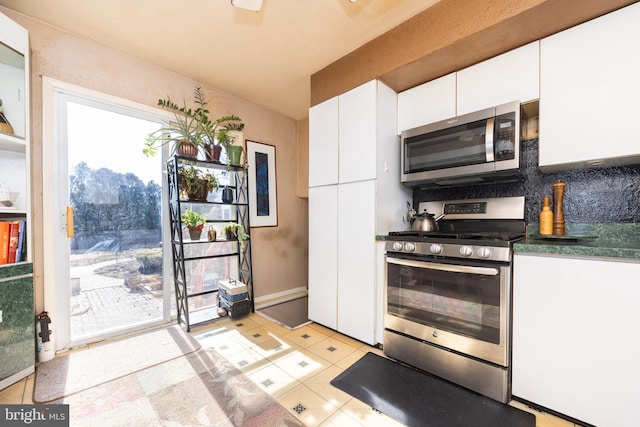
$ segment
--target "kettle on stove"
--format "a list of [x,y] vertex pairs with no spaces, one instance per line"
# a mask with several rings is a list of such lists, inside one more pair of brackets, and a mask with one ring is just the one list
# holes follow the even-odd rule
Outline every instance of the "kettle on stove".
[[422,232],[438,231],[439,229],[437,221],[443,218],[445,214],[438,215],[437,217],[425,211],[419,214],[416,213],[415,209],[412,208],[411,204],[407,202],[409,209],[407,215],[409,221],[411,226],[410,229],[413,231],[424,231]]

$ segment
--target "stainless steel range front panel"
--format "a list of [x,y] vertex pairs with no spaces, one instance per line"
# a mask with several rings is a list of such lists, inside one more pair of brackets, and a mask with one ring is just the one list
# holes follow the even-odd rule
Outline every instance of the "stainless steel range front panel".
[[511,400],[510,377],[510,369],[481,362],[411,338],[386,330],[384,334],[384,353],[389,357],[396,359],[450,381],[503,403],[507,403]]
[[[510,318],[511,282],[510,265],[489,265],[485,267],[470,265],[450,264],[398,258],[387,256],[387,283],[385,289],[385,328],[446,348],[505,367],[509,366],[510,352]],[[389,346],[385,339],[385,349]]]

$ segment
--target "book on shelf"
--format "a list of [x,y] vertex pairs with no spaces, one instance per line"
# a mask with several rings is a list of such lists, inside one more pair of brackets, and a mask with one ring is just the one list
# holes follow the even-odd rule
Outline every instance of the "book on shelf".
[[10,264],[16,263],[16,254],[18,247],[18,242],[20,226],[20,221],[11,221],[9,224],[9,231],[8,252],[8,256],[7,263]]
[[10,221],[0,221],[0,264],[8,264],[9,241]]
[[16,255],[16,262],[23,262],[26,258],[26,220],[20,220],[20,228],[19,232],[18,245]]
[[5,264],[11,264],[24,261],[26,257],[26,220],[8,220],[0,221],[0,265]]

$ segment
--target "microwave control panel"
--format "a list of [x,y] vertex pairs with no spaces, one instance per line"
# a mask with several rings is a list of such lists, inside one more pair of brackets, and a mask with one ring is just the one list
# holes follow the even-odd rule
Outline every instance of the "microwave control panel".
[[515,114],[513,113],[509,113],[496,117],[495,136],[495,156],[496,160],[509,160],[515,158],[515,144],[516,138],[515,131],[516,133]]

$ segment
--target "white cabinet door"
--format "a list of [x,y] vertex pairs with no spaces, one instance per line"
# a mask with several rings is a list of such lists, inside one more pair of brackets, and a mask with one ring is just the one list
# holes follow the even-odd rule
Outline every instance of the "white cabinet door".
[[457,74],[457,114],[460,115],[518,100],[522,103],[539,98],[539,42],[537,41],[461,70]]
[[640,115],[640,86],[637,81],[640,74],[640,3],[637,3],[541,40],[541,74],[539,132],[539,167],[547,173],[576,166],[583,167],[603,161],[605,165],[640,162],[640,134],[637,127],[637,122]]
[[456,116],[456,77],[455,72],[402,92],[398,94],[398,134],[405,130],[421,126]]
[[597,426],[634,426],[638,424],[636,409],[640,392],[640,370],[637,365],[640,358],[640,346],[637,339],[637,326],[640,322],[638,303],[640,299],[640,262],[626,262],[558,257],[516,255],[514,259],[513,354],[512,390],[514,395],[561,413]]
[[338,155],[339,151],[338,146],[338,96],[310,108],[309,113],[309,187],[334,184],[338,184]]
[[377,97],[377,81],[370,81],[339,96],[339,183],[346,183],[376,178],[376,147],[377,129],[376,125]]
[[338,331],[362,341],[371,344],[375,344],[375,320],[376,294],[375,271],[375,181],[371,180],[339,185],[338,194],[338,318]]
[[308,311],[309,319],[333,329],[337,329],[337,266],[338,260],[337,247],[338,227],[337,223],[338,219],[337,185],[309,188],[309,275],[308,280],[309,304]]

